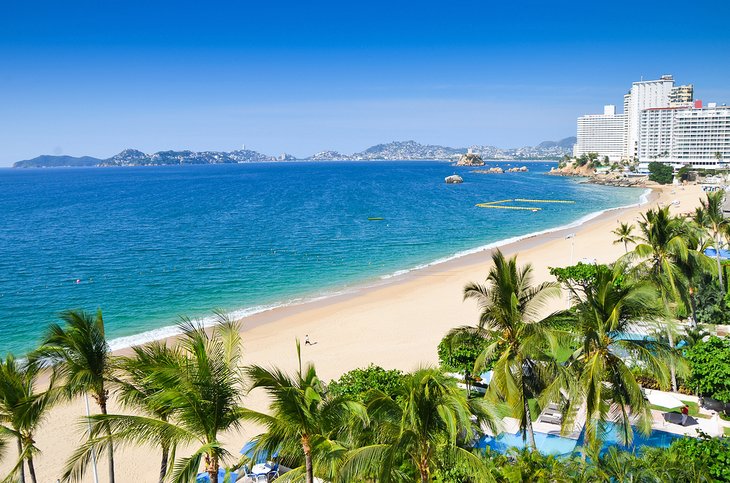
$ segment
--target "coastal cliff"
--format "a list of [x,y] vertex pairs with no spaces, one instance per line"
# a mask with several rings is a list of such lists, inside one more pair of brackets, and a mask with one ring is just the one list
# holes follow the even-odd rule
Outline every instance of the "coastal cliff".
[[549,175],[560,176],[572,176],[589,177],[595,175],[596,171],[592,164],[589,163],[581,166],[574,163],[570,163],[562,166],[556,167],[551,168]]

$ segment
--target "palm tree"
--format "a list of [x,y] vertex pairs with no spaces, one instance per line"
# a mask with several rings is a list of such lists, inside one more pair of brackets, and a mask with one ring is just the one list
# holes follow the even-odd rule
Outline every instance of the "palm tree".
[[[168,347],[165,343],[155,342],[143,346],[133,347],[134,357],[126,357],[119,360],[117,365],[122,374],[113,381],[117,387],[118,400],[123,406],[139,410],[163,422],[168,422],[174,413],[174,408],[170,405],[158,405],[155,396],[165,389],[152,375],[158,368],[174,366],[179,363],[182,354],[177,347]],[[168,439],[161,438],[159,442],[162,453],[160,466],[159,483],[163,483],[168,469],[168,462],[172,443]]]
[[[486,424],[495,429],[495,419],[485,399],[469,399],[463,390],[458,389],[455,381],[434,368],[423,368],[405,376],[395,399],[378,390],[373,390],[367,397],[368,412],[376,423],[376,442],[350,451],[339,475],[343,481],[375,480],[385,483],[393,481],[404,481],[404,476],[412,481],[413,475],[405,471],[410,468],[422,483],[430,482],[433,470],[447,462],[466,468],[471,476],[478,481],[492,480],[491,474],[483,459],[458,445],[458,440],[470,441],[481,424]],[[472,416],[476,416],[476,422],[472,422]]]
[[[682,269],[682,265],[687,263],[689,257],[695,256],[689,249],[687,243],[687,226],[684,221],[669,214],[669,207],[648,210],[643,216],[639,224],[641,234],[630,257],[641,260],[637,269],[650,280],[657,288],[667,314],[671,313],[671,304],[675,303],[679,306],[690,307],[688,280]],[[670,368],[671,374],[672,391],[677,391],[676,372],[673,364]],[[667,333],[670,344],[674,348],[674,335],[667,324]]]
[[614,244],[623,243],[625,249],[625,253],[628,253],[628,243],[635,243],[636,238],[633,234],[634,225],[626,223],[620,223],[619,227],[611,232],[616,235],[617,239],[613,242]]
[[177,348],[166,348],[158,345],[136,350],[136,360],[127,366],[135,372],[126,382],[134,381],[145,372],[147,376],[136,389],[121,387],[121,399],[130,402],[143,398],[145,410],[153,416],[136,416],[112,414],[93,415],[89,419],[92,427],[89,441],[75,452],[67,464],[64,479],[74,481],[81,479],[93,453],[93,448],[108,446],[112,440],[120,444],[153,445],[173,449],[181,445],[199,444],[192,455],[175,462],[175,455],[170,455],[174,466],[172,474],[167,476],[173,483],[185,483],[194,480],[203,460],[211,482],[217,483],[221,460],[230,456],[219,440],[220,433],[239,428],[246,410],[240,405],[244,381],[243,372],[240,366],[241,348],[239,326],[219,313],[219,322],[208,334],[201,324],[185,319],[179,324],[183,333]]
[[523,437],[527,438],[532,448],[536,448],[532,426],[529,399],[538,396],[543,382],[541,376],[551,359],[544,352],[547,345],[554,345],[555,333],[550,329],[549,319],[540,319],[549,298],[559,296],[560,290],[556,283],[532,284],[532,267],[528,264],[518,269],[515,256],[508,260],[497,250],[492,254],[493,265],[487,277],[487,284],[469,283],[464,290],[464,299],[475,299],[482,311],[477,327],[464,326],[453,329],[447,337],[456,337],[460,334],[478,334],[491,341],[476,361],[474,372],[480,374],[485,360],[494,355],[499,356],[493,367],[493,372],[488,394],[506,402],[511,408],[515,417],[519,419]]
[[[69,399],[84,394],[90,394],[98,405],[102,414],[107,414],[107,404],[109,395],[108,384],[111,377],[113,359],[105,336],[104,325],[101,310],[97,311],[95,315],[81,310],[70,310],[62,313],[60,318],[65,322],[65,328],[56,323],[51,325],[40,348],[32,355],[31,359],[39,358],[53,365],[54,376],[62,381],[62,390]],[[107,446],[109,467],[109,483],[115,482],[113,445],[110,440]]]
[[330,479],[334,476],[333,468],[337,466],[347,451],[342,440],[346,438],[350,421],[355,420],[364,426],[368,421],[366,410],[362,403],[343,397],[332,397],[327,394],[325,386],[317,375],[316,369],[311,363],[302,368],[300,346],[297,340],[298,370],[294,375],[289,375],[277,368],[268,369],[257,365],[248,366],[245,371],[251,381],[250,389],[264,388],[270,399],[270,415],[250,410],[244,417],[266,427],[266,431],[255,438],[256,453],[274,454],[279,453],[287,456],[295,462],[303,461],[303,465],[293,469],[294,475],[303,473],[306,483],[313,483],[315,470]]
[[723,205],[725,198],[725,193],[723,189],[712,193],[707,193],[706,200],[701,200],[701,208],[704,214],[702,219],[705,227],[714,241],[715,249],[716,253],[715,257],[716,261],[720,286],[724,288],[722,268],[720,260],[721,237],[730,225],[730,221],[724,217],[723,209]]
[[636,419],[640,428],[647,433],[651,431],[651,415],[649,406],[630,367],[631,361],[640,363],[656,376],[661,386],[669,383],[668,364],[677,356],[671,346],[658,340],[630,340],[625,338],[625,334],[631,331],[631,325],[639,321],[649,320],[663,315],[663,308],[657,302],[656,288],[648,281],[635,281],[625,275],[626,269],[624,263],[616,263],[613,267],[597,266],[592,284],[566,283],[577,303],[573,323],[577,347],[566,363],[575,376],[573,385],[558,380],[542,395],[546,399],[558,397],[562,391],[568,391],[568,408],[564,426],[572,427],[572,420],[579,407],[585,406],[587,422],[585,428],[587,442],[597,442],[605,429],[606,423],[610,421],[619,425],[623,431],[623,439],[627,444],[633,439],[632,421]]
[[19,458],[13,471],[17,470],[20,483],[25,481],[24,464],[27,464],[32,483],[37,483],[33,458],[40,450],[35,446],[34,432],[47,416],[50,409],[54,402],[54,391],[51,383],[49,390],[42,392],[35,392],[38,381],[39,369],[37,365],[28,363],[20,363],[9,353],[4,361],[0,361],[0,431],[6,435],[16,438]]

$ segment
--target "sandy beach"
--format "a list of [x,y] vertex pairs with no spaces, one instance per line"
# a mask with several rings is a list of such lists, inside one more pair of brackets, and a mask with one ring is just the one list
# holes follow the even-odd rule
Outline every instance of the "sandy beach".
[[[455,326],[476,323],[478,311],[473,301],[462,302],[462,289],[468,281],[483,281],[489,267],[491,251],[487,250],[411,272],[380,285],[310,303],[279,308],[243,319],[243,337],[246,363],[273,364],[288,369],[296,367],[295,339],[308,337],[315,345],[302,346],[303,359],[315,363],[322,380],[330,380],[351,369],[372,364],[409,371],[420,365],[437,364],[436,346],[447,330]],[[648,203],[641,206],[608,211],[576,228],[543,234],[501,247],[507,255],[518,254],[519,264],[533,263],[535,281],[551,280],[547,267],[563,266],[585,259],[594,259],[598,262],[611,262],[624,253],[623,245],[613,243],[615,236],[610,233],[621,222],[635,222],[646,209],[678,200],[680,204],[670,206],[673,214],[693,211],[703,194],[699,186],[672,187],[655,188]],[[83,436],[79,418],[86,412],[83,399],[57,408],[36,436],[37,445],[43,452],[35,459],[39,482],[53,482],[60,478],[65,461]],[[159,466],[159,451],[155,448],[118,448],[115,457],[118,482],[156,482]],[[239,433],[226,435],[225,440],[229,450],[236,455],[244,443],[256,434],[256,428],[245,426]],[[255,391],[244,400],[245,405],[254,409],[266,409],[266,399]],[[99,461],[99,482],[107,481],[106,463]],[[563,299],[554,301],[554,310],[567,302]],[[7,474],[8,462],[1,465],[0,474]],[[182,448],[177,455],[188,456]],[[90,472],[84,481],[93,481]],[[113,404],[110,411],[117,411]]]

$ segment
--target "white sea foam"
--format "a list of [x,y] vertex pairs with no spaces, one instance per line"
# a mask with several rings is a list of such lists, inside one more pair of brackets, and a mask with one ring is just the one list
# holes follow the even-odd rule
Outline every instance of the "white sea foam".
[[[235,320],[244,319],[253,315],[284,307],[314,302],[349,293],[354,293],[357,289],[351,288],[338,291],[334,291],[310,297],[303,297],[291,299],[284,302],[261,305],[226,312],[227,316]],[[170,325],[129,336],[121,337],[113,339],[109,342],[110,347],[113,351],[141,345],[154,341],[176,336],[182,333],[178,325]],[[213,315],[196,319],[203,327],[212,327],[218,323],[218,317]]]
[[[376,281],[366,282],[356,287],[347,287],[341,290],[322,293],[309,297],[294,298],[284,302],[261,305],[231,311],[226,314],[236,320],[280,308],[320,301],[341,295],[357,293],[359,290],[380,285],[394,278],[406,275],[412,272],[431,267],[473,254],[500,247],[534,237],[578,227],[591,220],[607,212],[640,206],[648,203],[648,199],[651,189],[647,189],[640,195],[638,203],[611,208],[590,213],[573,222],[560,226],[496,241],[471,249],[460,251],[452,255],[406,269],[402,269],[386,275],[379,277],[380,283]],[[110,348],[114,351],[180,335],[181,331],[177,325],[171,325],[133,335],[116,338],[110,341]],[[214,326],[217,322],[217,318],[213,315],[199,319],[203,326],[208,327]]]

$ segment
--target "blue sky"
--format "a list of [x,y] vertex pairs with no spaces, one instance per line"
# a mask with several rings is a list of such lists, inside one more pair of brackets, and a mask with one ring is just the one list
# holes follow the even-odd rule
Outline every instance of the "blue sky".
[[696,98],[730,103],[730,31],[726,24],[730,11],[729,3],[716,1],[513,2],[477,1],[260,2],[108,1],[6,2],[0,9],[0,166],[46,153],[108,157],[130,146],[148,152],[168,149],[231,150],[242,146],[270,154],[285,152],[305,157],[325,148],[350,153],[380,142],[405,139],[454,146],[482,143],[511,148],[574,135],[577,115],[601,111],[603,103],[619,104],[631,81],[671,73],[679,83],[695,83]]

